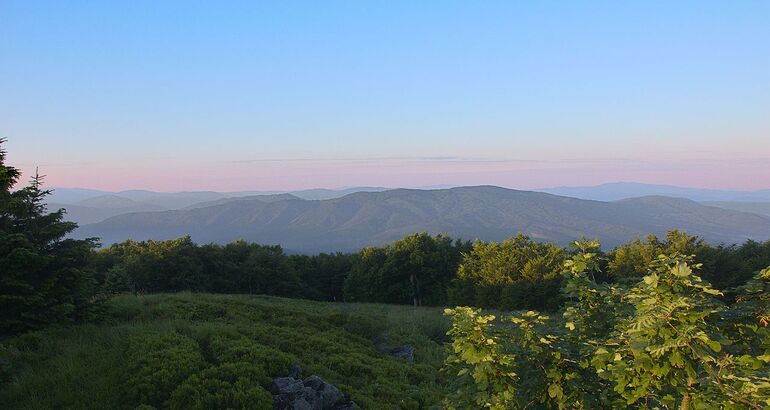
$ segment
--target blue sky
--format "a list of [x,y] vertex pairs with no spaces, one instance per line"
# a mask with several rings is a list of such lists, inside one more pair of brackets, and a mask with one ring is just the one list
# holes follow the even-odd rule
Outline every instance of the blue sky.
[[119,189],[187,190],[286,189],[364,185],[403,186],[488,183],[521,188],[589,184],[622,180],[706,187],[750,189],[770,186],[770,2],[309,2],[44,2],[7,0],[0,3],[0,134],[8,139],[9,161],[28,172],[39,165],[51,185]]

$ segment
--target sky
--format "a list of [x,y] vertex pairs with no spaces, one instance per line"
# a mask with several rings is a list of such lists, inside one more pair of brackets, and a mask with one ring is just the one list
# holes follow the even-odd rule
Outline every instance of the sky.
[[318,187],[380,186],[395,187],[491,184],[522,189],[632,181],[695,187],[751,190],[770,186],[770,1],[523,2],[387,1],[259,2],[136,1],[82,2],[0,0],[0,136],[7,139],[8,162],[30,175],[37,167],[49,186],[105,189],[200,190],[285,190]]

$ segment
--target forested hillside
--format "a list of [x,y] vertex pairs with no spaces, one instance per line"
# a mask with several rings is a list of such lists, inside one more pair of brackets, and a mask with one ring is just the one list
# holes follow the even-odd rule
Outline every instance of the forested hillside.
[[612,247],[649,234],[664,235],[668,230],[679,229],[715,243],[741,243],[748,239],[766,240],[770,229],[770,219],[758,215],[705,206],[689,200],[664,197],[645,197],[614,202],[589,201],[535,192],[521,191],[489,186],[478,186],[436,190],[393,190],[381,192],[359,192],[335,199],[312,201],[291,197],[267,201],[263,198],[231,200],[219,205],[186,210],[136,213],[116,216],[99,223],[83,226],[74,234],[80,238],[99,236],[106,245],[126,240],[171,239],[189,234],[195,242],[225,244],[237,239],[266,244],[278,244],[291,253],[350,252],[369,246],[379,246],[415,232],[444,233],[456,238],[501,241],[522,232],[537,240],[565,245],[582,236],[602,239],[605,246]]

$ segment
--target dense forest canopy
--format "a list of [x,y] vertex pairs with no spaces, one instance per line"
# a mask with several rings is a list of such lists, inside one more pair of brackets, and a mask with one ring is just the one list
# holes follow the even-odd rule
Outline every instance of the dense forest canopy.
[[[425,233],[416,233],[382,247],[370,247],[353,254],[286,255],[280,246],[252,244],[240,241],[224,245],[197,245],[187,237],[166,241],[128,241],[93,252],[89,267],[105,291],[115,293],[128,291],[136,287],[147,292],[197,291],[202,292],[268,294],[331,301],[367,302],[439,306],[452,305],[467,305],[505,310],[526,309],[556,310],[562,302],[563,263],[576,251],[547,243],[539,243],[522,234],[500,243],[477,241],[473,243]],[[770,242],[748,241],[741,245],[712,245],[678,231],[671,231],[663,240],[650,235],[645,241],[637,240],[602,254],[601,269],[594,274],[599,282],[626,282],[636,280],[645,275],[649,266],[659,255],[690,254],[702,265],[703,278],[722,291],[747,283],[755,272],[770,264]]]

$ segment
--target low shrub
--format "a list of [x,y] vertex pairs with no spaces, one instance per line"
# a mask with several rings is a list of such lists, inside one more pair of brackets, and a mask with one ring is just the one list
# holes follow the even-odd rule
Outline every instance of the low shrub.
[[212,354],[216,361],[221,364],[246,363],[259,369],[264,377],[260,381],[263,385],[267,385],[269,378],[283,376],[287,374],[289,369],[292,364],[297,362],[297,359],[293,356],[272,348],[260,344],[247,338],[233,339],[214,337],[211,341],[209,346]]
[[343,327],[346,331],[369,340],[377,340],[383,337],[383,335],[386,329],[386,323],[385,318],[379,315],[368,315],[352,314],[347,316],[347,319]]
[[126,379],[129,386],[128,396],[131,401],[163,408],[171,393],[177,386],[193,374],[204,368],[206,364],[196,341],[173,331],[154,334],[140,334],[131,338],[127,354],[127,370]]
[[260,385],[266,378],[262,368],[245,362],[239,363],[227,363],[206,369],[197,374],[192,375],[174,390],[169,401],[169,408],[182,410],[195,409],[268,409],[272,407],[272,395]]

